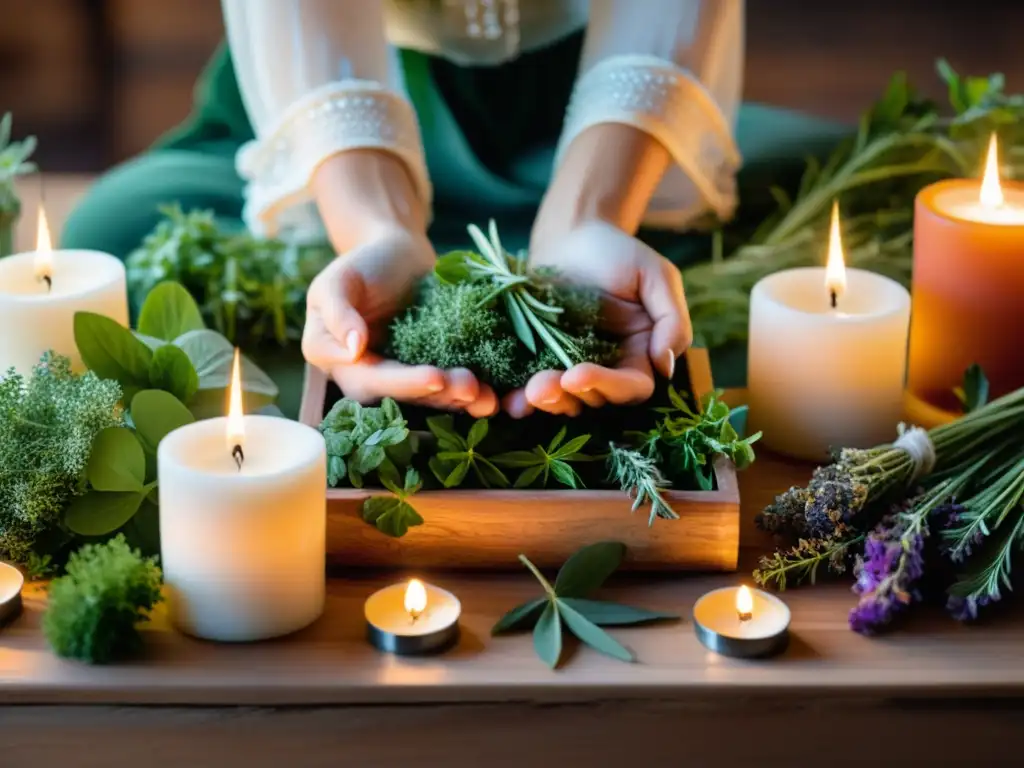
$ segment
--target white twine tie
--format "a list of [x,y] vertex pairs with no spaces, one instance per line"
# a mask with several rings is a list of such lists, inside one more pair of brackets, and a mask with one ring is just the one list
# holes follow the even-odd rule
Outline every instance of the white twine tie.
[[926,430],[916,426],[908,428],[901,423],[899,436],[893,444],[895,448],[902,450],[909,455],[913,463],[914,467],[910,483],[913,483],[932,472],[935,466],[937,458],[934,444]]

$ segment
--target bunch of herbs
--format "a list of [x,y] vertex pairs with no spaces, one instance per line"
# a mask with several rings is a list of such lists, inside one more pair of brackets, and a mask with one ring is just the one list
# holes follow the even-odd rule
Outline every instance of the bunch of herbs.
[[0,258],[10,255],[14,252],[14,229],[21,212],[21,203],[14,185],[18,178],[36,172],[37,166],[28,160],[36,149],[36,137],[30,136],[20,141],[11,142],[13,116],[8,111],[0,120]]

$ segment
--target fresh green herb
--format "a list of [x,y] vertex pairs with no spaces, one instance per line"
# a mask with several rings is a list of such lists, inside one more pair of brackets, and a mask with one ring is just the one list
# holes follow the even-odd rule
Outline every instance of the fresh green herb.
[[[754,284],[764,276],[784,269],[821,263],[832,201],[840,200],[844,213],[844,251],[848,265],[883,273],[907,284],[911,274],[913,205],[916,193],[924,186],[942,178],[976,175],[991,131],[998,130],[1010,146],[1017,146],[1024,123],[1024,97],[1004,94],[1004,77],[961,78],[943,61],[938,62],[939,77],[947,84],[956,117],[942,118],[937,106],[918,95],[903,73],[895,75],[879,102],[863,116],[857,135],[841,143],[824,163],[811,159],[797,190],[773,189],[779,208],[748,237],[728,231],[724,234],[743,239],[729,255],[684,269],[687,300],[698,338],[712,348],[747,337],[749,294]],[[1014,154],[1009,175],[1017,176],[1021,166],[1020,157]]]
[[385,534],[397,538],[405,535],[410,527],[422,525],[424,521],[422,517],[409,502],[409,498],[419,491],[422,486],[418,472],[410,467],[406,472],[403,486],[399,486],[397,472],[389,463],[388,469],[380,471],[380,478],[383,485],[392,493],[394,497],[373,497],[364,501],[362,514],[365,521],[374,525]]
[[754,575],[755,581],[762,586],[772,586],[785,591],[791,580],[796,584],[804,583],[815,584],[820,566],[824,566],[829,573],[837,575],[847,572],[851,549],[864,541],[864,535],[851,535],[845,529],[827,537],[810,539],[800,539],[794,546],[778,551],[763,559]]
[[379,407],[367,407],[349,399],[341,399],[334,405],[321,424],[319,428],[325,439],[328,458],[328,481],[331,486],[337,486],[346,479],[355,488],[363,487],[365,476],[379,469],[389,461],[388,450],[394,455],[410,436],[407,424],[397,404],[392,399],[385,399]]
[[509,481],[497,466],[479,452],[479,446],[488,434],[489,426],[487,419],[476,420],[465,438],[455,431],[453,418],[449,415],[441,415],[427,418],[427,426],[437,439],[439,450],[429,461],[430,469],[445,488],[452,488],[461,485],[471,469],[483,487],[508,487]]
[[119,535],[104,544],[87,544],[71,556],[67,564],[66,575],[54,580],[49,589],[49,600],[42,622],[43,633],[54,652],[59,656],[96,664],[100,664],[128,657],[141,649],[142,641],[137,626],[161,599],[161,573],[153,558],[144,558]]
[[553,474],[560,483],[573,489],[582,488],[584,484],[570,463],[576,461],[589,461],[593,458],[579,454],[590,439],[590,435],[582,435],[565,442],[567,428],[563,427],[547,447],[539,446],[530,451],[514,451],[494,456],[493,463],[500,467],[523,470],[514,484],[514,488],[525,488],[535,483],[540,477],[542,486],[548,486],[549,476]]
[[37,170],[36,165],[28,160],[36,148],[36,138],[31,136],[19,142],[11,142],[12,115],[6,112],[0,122],[0,258],[10,255],[14,249],[13,237],[15,225],[20,215],[22,205],[15,189],[15,182],[18,177],[30,174]]
[[965,413],[971,412],[985,405],[989,398],[989,383],[987,378],[980,366],[974,364],[965,371],[962,385],[953,391],[960,402]]
[[68,539],[61,527],[62,515],[67,505],[86,490],[85,474],[94,438],[108,428],[120,427],[125,419],[118,403],[122,394],[116,382],[102,380],[92,373],[77,375],[71,371],[69,359],[47,353],[26,379],[12,370],[0,379],[0,558],[19,563],[56,554]]
[[39,555],[33,552],[29,556],[23,567],[26,579],[30,581],[36,581],[48,578],[55,572],[56,568],[55,564],[51,555]]
[[136,307],[162,281],[180,282],[194,296],[199,298],[203,318],[233,344],[258,345],[263,342],[285,344],[300,338],[305,312],[305,296],[310,282],[336,255],[327,244],[301,247],[274,240],[256,238],[238,227],[224,228],[210,210],[194,210],[187,213],[175,206],[160,209],[165,218],[127,259],[128,287]]
[[525,260],[504,252],[492,221],[489,240],[473,225],[469,231],[481,253],[458,251],[441,256],[432,277],[425,281],[415,305],[392,324],[389,352],[396,360],[413,365],[428,364],[443,368],[468,367],[483,380],[503,390],[523,386],[532,374],[546,369],[563,369],[584,361],[610,365],[618,357],[616,345],[597,336],[599,297],[591,291],[559,285],[548,272],[527,272]]
[[[169,393],[188,406],[198,419],[224,414],[235,348],[220,334],[203,326],[199,308],[184,287],[176,283],[161,283],[151,291],[140,311],[138,331],[134,333],[107,317],[89,312],[77,312],[74,319],[75,342],[85,365],[100,378],[115,380],[120,384],[125,404],[130,403],[137,392],[147,389],[158,389]],[[277,387],[269,377],[243,355],[242,362],[242,385],[246,412],[254,412],[274,402],[278,394]]]
[[662,491],[669,486],[653,457],[641,451],[622,447],[611,442],[608,459],[609,479],[615,482],[633,500],[632,511],[636,511],[646,504],[650,505],[649,525],[653,525],[655,519],[659,517],[666,519],[678,519],[678,515],[662,496]]
[[620,565],[626,550],[625,545],[617,542],[602,542],[584,547],[569,558],[559,572],[553,586],[524,554],[518,558],[533,574],[544,589],[544,596],[516,607],[504,615],[492,628],[492,635],[519,630],[533,629],[534,647],[540,659],[553,669],[559,665],[563,649],[563,626],[583,643],[608,656],[626,662],[636,661],[634,654],[600,627],[607,626],[623,626],[678,619],[675,615],[590,599],[589,595],[599,588]]

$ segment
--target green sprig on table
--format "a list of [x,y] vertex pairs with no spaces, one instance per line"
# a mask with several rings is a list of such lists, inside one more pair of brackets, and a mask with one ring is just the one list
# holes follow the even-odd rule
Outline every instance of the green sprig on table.
[[28,160],[35,150],[37,143],[34,135],[17,142],[11,142],[12,114],[6,112],[0,120],[0,258],[10,255],[13,251],[13,241],[14,227],[21,213],[21,203],[15,188],[15,184],[18,178],[36,172],[37,166]]
[[603,585],[621,563],[626,551],[625,545],[618,542],[601,542],[584,547],[569,558],[561,568],[553,586],[524,554],[518,558],[531,572],[544,589],[544,596],[527,602],[510,610],[492,628],[492,635],[532,629],[534,647],[540,659],[552,669],[557,668],[562,658],[564,646],[563,634],[567,631],[584,644],[612,658],[627,662],[635,661],[634,653],[601,628],[607,626],[624,626],[679,619],[676,615],[591,599],[590,595]]

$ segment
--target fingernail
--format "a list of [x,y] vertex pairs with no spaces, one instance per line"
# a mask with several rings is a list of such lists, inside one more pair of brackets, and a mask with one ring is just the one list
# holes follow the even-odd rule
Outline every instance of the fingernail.
[[676,362],[676,357],[673,349],[668,349],[669,365],[669,379],[674,379],[674,374]]
[[346,335],[346,347],[349,354],[352,359],[356,359],[359,353],[360,345],[360,337],[358,331],[352,330]]
[[560,398],[556,397],[554,398],[548,399],[541,401],[541,405],[553,405],[558,403]]
[[443,384],[434,383],[427,386],[428,392],[435,394],[441,392],[444,388]]
[[581,389],[578,391],[582,394],[586,394],[592,391],[592,387],[588,387],[586,388]]

